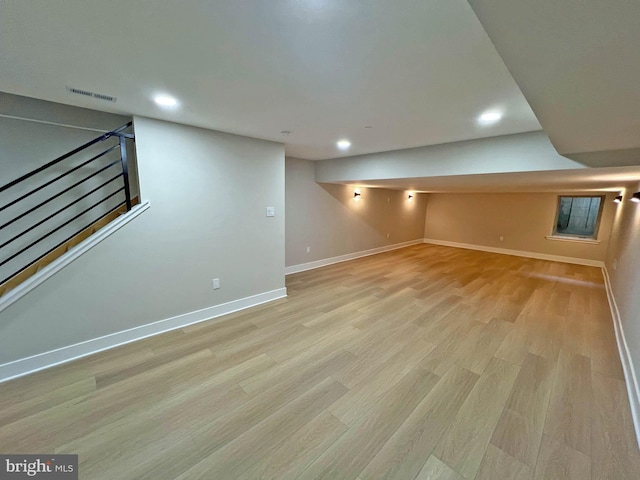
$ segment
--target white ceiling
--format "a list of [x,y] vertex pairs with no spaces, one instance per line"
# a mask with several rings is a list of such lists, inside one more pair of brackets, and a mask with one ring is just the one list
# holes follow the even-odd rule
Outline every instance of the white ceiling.
[[[344,136],[353,142],[347,155],[354,155],[536,130],[542,128],[466,0],[185,0],[174,2],[115,0],[54,1],[44,2],[7,0],[0,2],[0,90],[93,109],[152,117],[285,143],[287,155],[309,159],[334,158],[345,154],[337,150],[334,143]],[[501,109],[506,113],[502,122],[489,128],[478,125],[475,118],[486,109]],[[163,111],[152,102],[153,95],[160,92],[176,95],[182,105],[173,111]],[[66,85],[118,97],[115,104],[68,93]],[[283,129],[293,133],[283,138]]]
[[509,193],[538,192],[574,192],[597,191],[623,191],[625,187],[631,183],[636,183],[640,177],[640,166],[629,167],[589,168],[581,169],[491,174],[461,175],[390,179],[380,180],[368,180],[364,182],[337,182],[360,187],[385,188],[397,190],[406,190],[425,193],[452,193],[459,192],[471,193],[486,192]]
[[598,1],[572,0],[469,0],[479,18],[559,153],[591,166],[640,164],[640,0],[602,0]]

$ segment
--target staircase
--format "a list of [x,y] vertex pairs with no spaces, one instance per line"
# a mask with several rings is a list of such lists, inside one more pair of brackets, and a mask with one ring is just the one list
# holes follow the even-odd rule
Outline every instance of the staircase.
[[0,187],[0,297],[14,288],[124,213],[128,212],[138,201],[138,197],[132,197],[129,173],[128,150],[135,139],[131,121],[114,130],[107,132],[71,151],[5,184]]

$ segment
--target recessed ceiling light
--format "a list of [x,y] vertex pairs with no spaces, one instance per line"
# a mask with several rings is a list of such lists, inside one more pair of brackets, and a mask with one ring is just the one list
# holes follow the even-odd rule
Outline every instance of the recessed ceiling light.
[[337,141],[337,147],[341,150],[346,150],[351,146],[351,142],[345,139],[344,139]]
[[174,107],[178,104],[177,100],[173,97],[166,95],[158,95],[154,97],[154,99],[155,103],[163,107]]
[[478,122],[482,124],[491,124],[497,122],[501,119],[503,115],[502,112],[498,111],[488,111],[481,114],[478,118]]

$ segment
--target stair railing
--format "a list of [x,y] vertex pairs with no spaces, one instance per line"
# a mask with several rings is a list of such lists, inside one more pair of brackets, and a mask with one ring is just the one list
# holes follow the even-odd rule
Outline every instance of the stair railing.
[[[108,132],[57,158],[19,177],[0,187],[0,194],[15,189],[23,188],[27,185],[26,181],[43,172],[47,172],[64,161],[84,152],[91,147],[114,137],[119,137],[118,143],[109,147],[35,187],[27,187],[28,191],[0,206],[0,213],[13,207],[20,212],[19,206],[33,195],[50,186],[56,187],[59,181],[71,174],[77,172],[113,152],[119,154],[117,158],[86,176],[25,210],[10,217],[0,225],[0,268],[21,255],[26,254],[43,241],[97,207],[124,191],[124,200],[65,238],[30,260],[0,280],[0,286],[17,274],[28,268],[91,226],[98,220],[125,206],[127,211],[132,209],[126,142],[136,140],[133,134],[123,132],[132,125],[132,121],[114,130]],[[75,196],[72,200],[46,216],[32,223],[17,234],[3,235],[8,227],[36,212],[68,192],[106,171],[120,163],[119,173],[83,194]],[[98,200],[80,212],[62,222],[48,228],[44,232],[15,251],[9,253],[5,248],[98,191],[117,181],[121,182],[121,186]]]

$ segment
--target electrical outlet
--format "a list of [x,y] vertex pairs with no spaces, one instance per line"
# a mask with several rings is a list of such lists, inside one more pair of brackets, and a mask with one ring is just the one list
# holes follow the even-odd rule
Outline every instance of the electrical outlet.
[[387,240],[389,238],[390,236],[390,235],[388,232],[386,235]]
[[213,289],[215,290],[220,288],[220,279],[218,278],[214,278],[212,281]]
[[307,246],[306,249],[306,253],[310,253],[311,249],[310,246]]
[[501,242],[504,241],[504,236],[500,236],[499,239]]
[[266,216],[269,217],[274,217],[275,215],[275,207],[266,207]]

